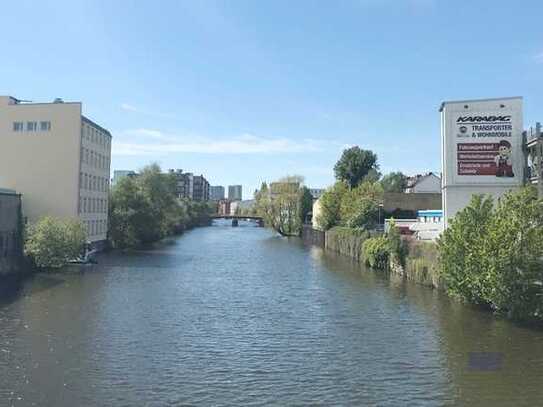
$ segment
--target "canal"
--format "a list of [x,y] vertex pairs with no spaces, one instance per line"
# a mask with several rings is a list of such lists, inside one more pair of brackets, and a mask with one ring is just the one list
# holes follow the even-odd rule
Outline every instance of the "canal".
[[210,227],[200,228],[147,249],[128,254],[112,253],[101,255],[98,265],[60,274],[38,275],[26,281],[17,293],[3,299],[0,305],[0,405],[33,406],[294,405],[421,406],[534,406],[543,404],[543,332],[516,325],[484,312],[455,303],[435,291],[365,270],[347,260],[275,235],[268,230],[243,223],[236,229],[223,222]]

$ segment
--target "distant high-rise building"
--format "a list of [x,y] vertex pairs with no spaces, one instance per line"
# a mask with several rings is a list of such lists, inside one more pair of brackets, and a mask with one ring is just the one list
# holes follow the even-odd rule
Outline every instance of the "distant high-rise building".
[[242,185],[230,185],[228,188],[228,199],[232,201],[238,201],[242,200]]
[[210,200],[217,201],[221,200],[225,198],[225,188],[222,186],[210,186]]
[[60,98],[50,103],[28,103],[9,96],[0,96],[0,127],[1,131],[0,150],[0,183],[7,188],[14,189],[23,195],[23,214],[32,223],[45,216],[53,216],[63,218],[79,219],[86,228],[87,238],[92,244],[105,241],[107,237],[108,221],[108,205],[111,152],[111,133],[83,115],[81,102],[63,102]]

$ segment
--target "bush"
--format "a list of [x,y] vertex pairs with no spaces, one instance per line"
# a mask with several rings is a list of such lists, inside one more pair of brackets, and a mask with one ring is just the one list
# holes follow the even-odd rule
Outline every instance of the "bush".
[[347,191],[342,196],[340,206],[340,223],[345,226],[353,228],[362,228],[368,230],[372,229],[376,226],[378,219],[378,206],[382,199],[383,191],[381,185],[378,183],[368,181],[364,181],[355,188]]
[[362,247],[365,264],[374,269],[383,270],[387,269],[391,253],[389,241],[385,236],[381,236],[372,238],[365,240]]
[[25,244],[25,252],[33,261],[38,268],[59,268],[65,265],[70,261],[80,256],[86,241],[86,235],[81,222],[74,220],[67,220],[50,217],[44,217],[28,228]]
[[441,270],[449,293],[465,301],[490,307],[496,311],[505,313],[516,319],[534,319],[543,320],[543,277],[542,272],[543,244],[543,201],[537,198],[537,193],[534,188],[528,187],[514,192],[510,192],[500,199],[495,207],[492,198],[479,195],[473,197],[469,205],[457,214],[438,242]]

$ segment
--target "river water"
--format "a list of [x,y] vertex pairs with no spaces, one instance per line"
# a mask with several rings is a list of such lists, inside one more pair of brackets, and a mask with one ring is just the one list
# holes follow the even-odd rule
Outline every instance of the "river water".
[[248,405],[464,406],[543,406],[543,332],[518,326],[482,311],[452,302],[438,292],[377,273],[366,271],[346,259],[274,235],[271,231],[246,224],[234,229],[225,222],[200,228],[150,248],[128,254],[112,253],[101,255],[98,265],[59,274],[38,275],[25,282],[20,290],[0,302],[0,406],[93,406]]

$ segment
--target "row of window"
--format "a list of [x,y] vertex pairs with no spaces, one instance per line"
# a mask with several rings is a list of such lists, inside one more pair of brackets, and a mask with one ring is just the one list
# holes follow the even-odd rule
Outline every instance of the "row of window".
[[103,192],[107,192],[109,187],[109,179],[105,177],[100,177],[92,174],[80,173],[80,188],[86,190]]
[[102,198],[84,197],[80,197],[80,214],[89,213],[107,213],[108,207],[108,203],[107,199]]
[[93,236],[97,235],[104,234],[107,232],[107,220],[90,220],[86,221],[83,221],[83,224],[86,230],[87,236]]
[[83,126],[83,139],[90,142],[100,145],[106,148],[108,148],[110,144],[110,138],[106,135],[97,129],[91,126]]
[[[33,121],[26,121],[26,132],[36,132],[38,131],[47,132],[51,130],[51,121],[39,121],[41,122]],[[25,131],[25,122],[13,122],[13,132],[21,132]]]
[[82,147],[81,152],[81,161],[86,164],[94,167],[104,169],[108,169],[109,165],[109,161],[107,156],[101,154],[91,150]]

